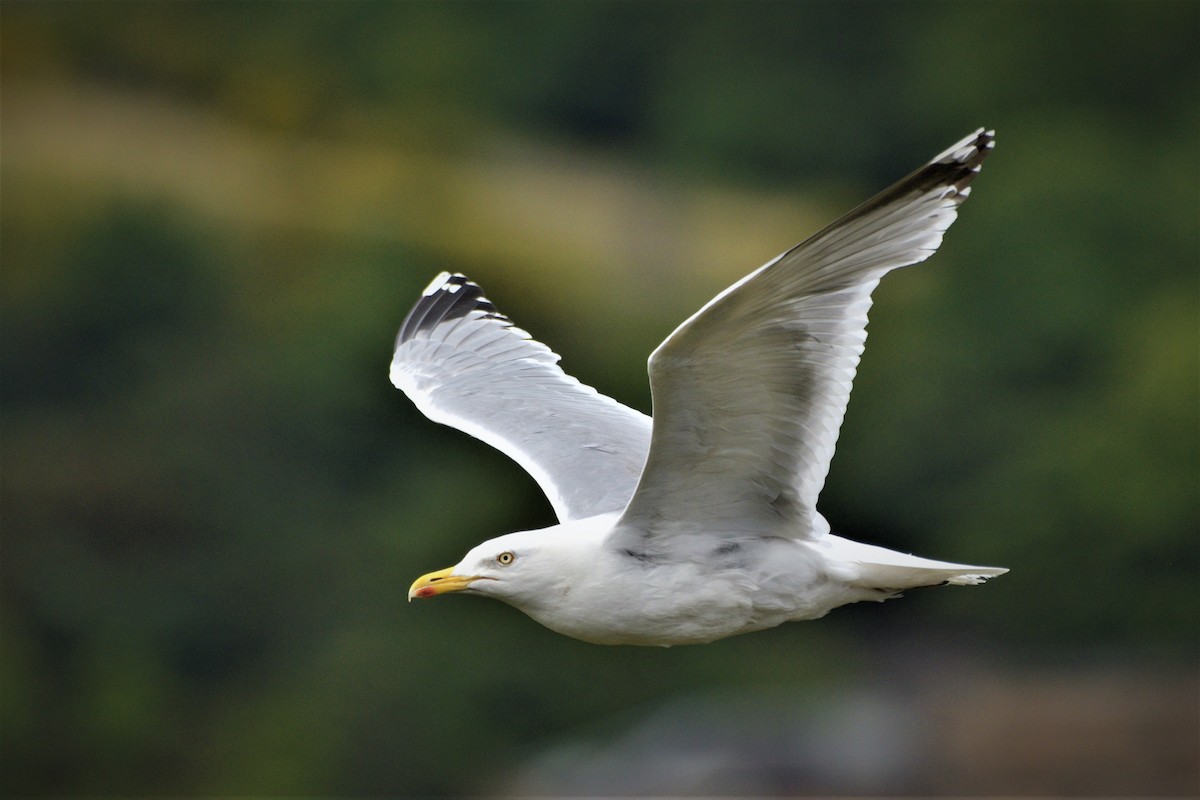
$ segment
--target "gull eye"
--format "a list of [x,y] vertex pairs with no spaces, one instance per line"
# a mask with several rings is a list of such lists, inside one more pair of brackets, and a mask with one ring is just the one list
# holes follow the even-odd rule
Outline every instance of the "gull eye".
[[496,557],[496,562],[503,566],[511,565],[515,560],[515,554],[509,551],[504,551]]

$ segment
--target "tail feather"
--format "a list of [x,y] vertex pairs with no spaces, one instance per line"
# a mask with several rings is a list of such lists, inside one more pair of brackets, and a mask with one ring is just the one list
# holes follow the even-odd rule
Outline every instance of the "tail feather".
[[1008,572],[1007,568],[966,565],[928,559],[846,539],[831,534],[821,541],[827,549],[827,558],[837,559],[850,572],[855,573],[850,582],[868,588],[893,591],[944,584],[957,585],[976,585]]

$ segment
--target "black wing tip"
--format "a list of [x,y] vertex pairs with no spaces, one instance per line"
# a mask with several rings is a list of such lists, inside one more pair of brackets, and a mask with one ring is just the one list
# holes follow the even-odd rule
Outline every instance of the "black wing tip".
[[970,185],[980,171],[982,162],[994,149],[995,131],[981,127],[932,159],[926,164],[853,210],[834,225],[838,224],[914,194],[924,194],[940,190],[944,192],[943,196],[960,205],[970,194]]
[[481,311],[486,317],[503,321],[508,321],[485,296],[481,287],[461,273],[442,272],[427,286],[402,323],[396,341],[397,347],[433,329],[446,320],[460,318],[474,311]]
[[940,154],[913,176],[919,189],[930,189],[940,186],[953,187],[959,203],[970,194],[970,184],[980,172],[982,163],[994,150],[995,142],[995,130],[981,127]]

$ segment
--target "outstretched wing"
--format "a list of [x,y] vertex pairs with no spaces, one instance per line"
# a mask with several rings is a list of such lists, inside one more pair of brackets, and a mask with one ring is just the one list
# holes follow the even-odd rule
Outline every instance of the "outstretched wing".
[[501,450],[531,474],[549,499],[560,522],[623,509],[632,494],[644,464],[650,440],[651,418],[611,399],[563,372],[558,363],[560,357],[497,311],[478,285],[459,274],[442,273],[427,287],[400,327],[389,377],[430,419],[459,429]]
[[614,544],[638,553],[685,545],[673,535],[703,532],[729,538],[783,534],[819,536],[829,529],[814,507],[829,467],[865,339],[871,293],[886,272],[925,260],[938,248],[983,161],[993,147],[993,132],[979,130],[931,160],[928,164],[721,293],[680,326],[657,348],[648,361],[655,416],[650,451],[639,485],[619,524]]

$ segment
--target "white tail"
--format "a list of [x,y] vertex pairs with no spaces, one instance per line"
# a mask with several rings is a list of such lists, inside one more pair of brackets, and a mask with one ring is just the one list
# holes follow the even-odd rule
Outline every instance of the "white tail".
[[975,566],[932,560],[846,539],[830,533],[820,541],[827,558],[836,559],[858,574],[851,582],[867,588],[886,590],[899,590],[944,584],[959,585],[975,585],[1008,572],[1007,568]]

